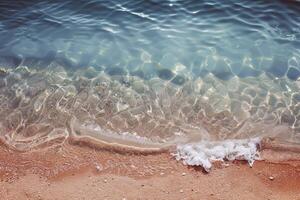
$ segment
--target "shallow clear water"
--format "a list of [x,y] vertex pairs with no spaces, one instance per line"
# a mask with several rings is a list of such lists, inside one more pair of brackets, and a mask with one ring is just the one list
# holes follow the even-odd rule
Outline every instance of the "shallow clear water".
[[145,1],[72,1],[0,1],[0,135],[5,142],[19,149],[25,149],[43,144],[52,140],[61,142],[69,136],[91,136],[95,138],[117,140],[121,143],[161,144],[204,140],[217,140],[271,136],[277,136],[292,141],[300,142],[300,3],[296,1],[225,1]]

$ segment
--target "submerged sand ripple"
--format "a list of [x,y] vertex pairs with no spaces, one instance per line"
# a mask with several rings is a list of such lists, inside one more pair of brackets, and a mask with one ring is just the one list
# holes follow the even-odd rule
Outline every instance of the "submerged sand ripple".
[[45,69],[38,68],[32,69],[22,66],[4,71],[0,78],[0,135],[3,141],[16,149],[23,150],[50,144],[52,140],[62,144],[66,138],[87,136],[104,141],[115,140],[115,143],[128,145],[149,147],[158,146],[165,146],[193,141],[211,140],[238,139],[269,136],[275,136],[291,141],[300,141],[299,85],[297,81],[292,81],[282,78],[273,78],[264,73],[257,77],[240,78],[234,77],[228,80],[221,80],[209,74],[205,77],[187,80],[183,85],[176,85],[169,80],[165,80],[155,77],[148,80],[137,77],[117,73],[109,74],[91,67],[69,71],[57,63],[52,63]]

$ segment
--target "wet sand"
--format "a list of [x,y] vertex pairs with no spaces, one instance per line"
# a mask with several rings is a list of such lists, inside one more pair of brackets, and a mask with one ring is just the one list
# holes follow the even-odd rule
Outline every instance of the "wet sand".
[[59,200],[92,199],[209,199],[213,200],[222,199],[275,199],[300,200],[300,162],[297,158],[299,154],[295,148],[288,155],[295,155],[286,160],[287,151],[280,148],[273,150],[267,144],[261,154],[267,160],[255,162],[252,169],[245,162],[239,161],[220,163],[215,163],[210,173],[206,173],[199,167],[189,167],[173,159],[168,152],[151,153],[123,152],[102,148],[94,148],[66,143],[62,146],[53,144],[42,149],[25,152],[17,152],[8,148],[4,144],[0,148],[0,191],[1,199],[17,200],[28,199],[55,199]]

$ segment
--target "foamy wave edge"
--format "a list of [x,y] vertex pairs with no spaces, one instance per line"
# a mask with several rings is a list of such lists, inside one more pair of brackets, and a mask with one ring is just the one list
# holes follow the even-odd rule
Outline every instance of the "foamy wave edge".
[[177,145],[175,152],[171,153],[178,161],[181,160],[185,165],[198,166],[202,166],[205,171],[209,172],[212,167],[212,163],[216,161],[221,161],[230,160],[228,161],[237,160],[246,160],[252,168],[255,160],[260,160],[259,147],[261,140],[260,138],[252,138],[250,139],[235,139],[220,141],[202,141],[194,143],[183,144]]

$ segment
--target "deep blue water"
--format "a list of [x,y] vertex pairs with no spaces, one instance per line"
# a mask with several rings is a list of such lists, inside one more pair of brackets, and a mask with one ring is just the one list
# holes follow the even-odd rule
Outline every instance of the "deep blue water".
[[[3,60],[11,60],[13,66],[21,64],[39,65],[37,60],[44,60],[44,65],[63,56],[66,60],[64,64],[70,67],[100,66],[106,68],[119,67],[132,74],[145,63],[141,55],[150,56],[152,62],[166,68],[173,68],[176,63],[182,63],[193,76],[205,76],[209,71],[221,79],[227,79],[235,75],[240,77],[257,76],[263,72],[267,72],[277,77],[287,76],[294,81],[300,76],[299,68],[300,3],[295,1],[243,1],[239,2],[229,1],[113,1],[1,1],[0,10],[1,15],[0,28],[1,55]],[[155,75],[145,71],[145,76],[150,78]],[[218,62],[214,56],[221,58]]]
[[[177,0],[161,1],[155,0],[143,1],[139,0],[121,1],[80,0],[76,1],[10,1],[0,1],[0,69],[0,125],[1,135],[15,145],[21,143],[35,145],[57,135],[70,134],[72,117],[83,126],[100,127],[117,133],[130,132],[157,141],[174,139],[175,135],[197,135],[201,138],[218,139],[269,135],[268,131],[272,126],[274,134],[293,140],[298,140],[300,136],[300,95],[299,91],[300,63],[300,1],[183,1]],[[36,132],[32,133],[32,126],[37,126]]]

